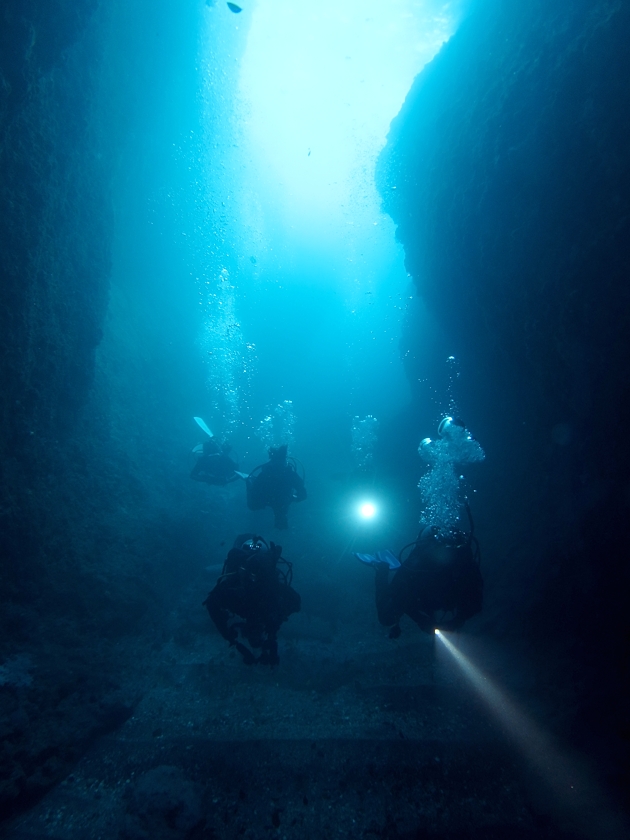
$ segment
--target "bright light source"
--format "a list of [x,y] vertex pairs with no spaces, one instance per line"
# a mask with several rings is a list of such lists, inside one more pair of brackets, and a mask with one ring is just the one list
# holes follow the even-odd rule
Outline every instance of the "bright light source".
[[418,72],[438,51],[456,27],[451,3],[441,0],[397,0],[388,4],[378,0],[320,0],[315,4],[281,0],[258,0],[251,12],[246,52],[241,61],[240,88],[243,105],[243,135],[259,168],[258,178],[285,208],[287,223],[305,235],[310,231],[321,242],[321,225],[326,222],[333,229],[373,227],[380,218],[380,199],[375,190],[372,175],[378,153],[385,143],[391,120],[397,114]]
[[360,505],[359,510],[360,515],[365,519],[370,519],[374,517],[376,513],[376,508],[374,504],[370,502],[366,502]]

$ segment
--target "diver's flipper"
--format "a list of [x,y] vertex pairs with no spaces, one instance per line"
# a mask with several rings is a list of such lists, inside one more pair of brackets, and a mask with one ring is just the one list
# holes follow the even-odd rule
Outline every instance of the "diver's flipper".
[[377,552],[376,558],[378,562],[385,563],[393,570],[399,568],[401,565],[398,559],[390,550],[386,549],[386,550]]
[[213,434],[201,417],[195,417],[193,418],[198,425],[208,436],[212,438]]
[[354,552],[354,555],[363,563],[367,565],[378,566],[385,565],[392,570],[399,568],[401,564],[392,552],[388,550],[384,550],[376,553],[376,555],[363,554]]

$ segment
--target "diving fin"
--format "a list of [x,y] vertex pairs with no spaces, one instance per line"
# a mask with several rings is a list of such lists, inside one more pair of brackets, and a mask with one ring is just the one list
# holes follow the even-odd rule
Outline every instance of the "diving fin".
[[355,552],[354,555],[359,561],[367,565],[375,565],[377,562],[377,558],[372,555],[359,553]]
[[375,556],[373,555],[357,553],[354,554],[362,563],[376,567],[385,564],[392,570],[399,568],[401,564],[392,552],[387,550],[377,552]]
[[208,436],[212,438],[213,434],[201,417],[195,417],[193,418],[198,425]]
[[235,470],[234,473],[241,478],[245,480],[249,477],[249,475],[245,473],[241,472]]
[[386,550],[377,552],[376,558],[378,562],[386,563],[392,571],[393,570],[399,568],[401,564],[398,559],[390,550],[386,549]]

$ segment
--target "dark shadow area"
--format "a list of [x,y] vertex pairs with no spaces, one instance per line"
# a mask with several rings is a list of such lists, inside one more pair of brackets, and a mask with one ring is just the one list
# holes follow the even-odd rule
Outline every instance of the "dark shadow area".
[[[450,42],[418,78],[392,128],[380,164],[380,182],[386,208],[396,221],[408,267],[428,308],[436,314],[462,364],[461,390],[469,424],[487,444],[487,469],[476,477],[476,509],[486,557],[487,603],[501,606],[485,613],[484,632],[502,637],[524,635],[538,653],[539,691],[554,699],[560,726],[570,739],[597,757],[612,786],[627,799],[630,694],[629,673],[627,530],[630,479],[628,345],[627,341],[630,193],[630,134],[627,42],[630,20],[626,5],[601,2],[504,4],[479,1]],[[407,342],[412,357],[420,357],[421,342],[410,333]],[[425,392],[413,376],[418,401]]]
[[[163,742],[149,771],[129,760],[129,753],[109,756],[123,765],[129,781],[114,810],[106,792],[110,785],[106,766],[101,782],[103,793],[98,807],[111,810],[109,823],[111,834],[122,838],[153,837],[256,838],[275,835],[276,831],[311,839],[338,836],[369,838],[454,838],[546,838],[564,840],[576,836],[553,827],[550,817],[522,798],[510,759],[495,745],[444,745],[437,742],[345,740],[216,742],[195,737],[192,744],[179,741]],[[75,808],[78,823],[95,808],[74,778],[65,785],[64,808]],[[13,836],[24,839],[35,835],[19,830]]]

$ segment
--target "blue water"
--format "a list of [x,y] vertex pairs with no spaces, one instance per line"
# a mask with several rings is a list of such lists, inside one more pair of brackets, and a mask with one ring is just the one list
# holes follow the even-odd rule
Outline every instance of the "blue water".
[[[610,313],[623,308],[624,180],[623,82],[608,75],[606,45],[621,4],[598,2],[514,11],[492,1],[244,2],[240,11],[219,0],[113,0],[95,6],[86,1],[67,8],[7,5],[5,20],[16,38],[1,40],[3,264],[2,373],[0,714],[5,745],[1,801],[16,837],[107,838],[550,838],[624,836],[605,790],[621,788],[623,697],[616,690],[623,650],[626,503],[624,327]],[[459,634],[435,638],[404,618],[399,640],[378,625],[371,557],[387,549],[398,555],[427,523],[453,533],[476,529],[486,583],[484,609]],[[279,630],[279,667],[247,667],[218,633],[203,606],[236,535],[251,532],[282,545],[303,605]],[[309,495],[288,509],[288,529],[275,528],[272,510],[248,510],[242,477],[223,487],[190,480],[199,445],[209,438],[194,418],[201,418],[246,475],[266,461],[269,447],[287,444]],[[453,418],[450,437],[437,431],[445,416]]]
[[[168,418],[170,440],[163,456],[186,470],[186,451],[200,441],[190,415],[199,415],[238,452],[241,469],[248,470],[265,460],[266,449],[257,433],[263,419],[288,399],[294,418],[289,450],[305,464],[312,491],[308,511],[294,513],[313,518],[341,552],[354,511],[353,489],[331,481],[331,475],[350,474],[357,465],[352,453],[352,423],[372,414],[383,427],[404,411],[411,397],[401,357],[403,331],[412,311],[418,329],[416,298],[390,218],[382,213],[373,170],[389,124],[410,82],[456,24],[455,12],[436,6],[421,13],[432,21],[421,52],[387,80],[398,92],[388,99],[379,92],[379,73],[371,81],[382,101],[379,114],[372,115],[364,78],[342,77],[327,64],[356,62],[368,76],[379,31],[366,8],[339,10],[332,4],[319,10],[331,42],[309,70],[320,82],[308,96],[332,96],[340,83],[354,115],[345,129],[325,105],[304,137],[297,134],[291,113],[271,112],[267,126],[260,117],[283,92],[287,72],[301,47],[290,39],[308,36],[294,7],[287,3],[286,16],[273,9],[246,9],[238,18],[221,4],[192,9],[175,19],[169,6],[156,4],[149,14],[112,7],[106,27],[102,101],[113,110],[103,117],[103,142],[116,142],[118,177],[112,191],[116,222],[109,329],[99,351],[102,360],[124,356],[116,388],[125,395],[116,413],[133,438],[138,416],[150,418],[142,433],[150,438]],[[391,512],[380,523],[396,524],[398,535],[383,533],[383,538],[402,540],[401,517],[413,528],[418,518],[418,501],[388,488],[386,464],[376,493]],[[270,529],[269,516],[249,518],[235,497],[227,505],[235,528]],[[448,406],[447,392],[436,395],[425,416],[432,427]],[[272,32],[269,55],[287,49],[286,63],[271,73],[263,49]],[[119,32],[143,31],[147,55],[139,42],[133,51]],[[266,146],[270,129],[286,147],[279,159]],[[421,437],[435,429],[418,427],[408,444],[410,460]],[[352,43],[347,14],[365,27]],[[263,89],[254,80],[266,71],[270,78]],[[414,469],[416,483],[423,469],[418,460]],[[400,28],[402,9],[392,19]],[[276,32],[280,19],[287,30]]]

